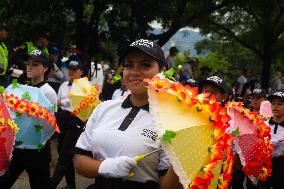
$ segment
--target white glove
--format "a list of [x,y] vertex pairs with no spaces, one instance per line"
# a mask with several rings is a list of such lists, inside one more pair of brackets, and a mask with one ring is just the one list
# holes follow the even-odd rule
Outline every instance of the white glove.
[[100,166],[98,172],[101,175],[108,178],[108,177],[117,178],[121,178],[129,176],[131,169],[135,167],[137,164],[137,162],[132,158],[125,156],[118,156],[120,157],[112,158],[108,158],[103,161]]

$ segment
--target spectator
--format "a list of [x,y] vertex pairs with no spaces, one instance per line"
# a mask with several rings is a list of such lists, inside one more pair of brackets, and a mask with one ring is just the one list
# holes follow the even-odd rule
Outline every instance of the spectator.
[[170,53],[167,57],[166,60],[167,66],[168,64],[168,69],[173,68],[175,69],[176,67],[175,63],[173,58],[176,56],[179,51],[177,48],[178,47],[172,46],[174,47],[171,47],[169,51],[170,51]]

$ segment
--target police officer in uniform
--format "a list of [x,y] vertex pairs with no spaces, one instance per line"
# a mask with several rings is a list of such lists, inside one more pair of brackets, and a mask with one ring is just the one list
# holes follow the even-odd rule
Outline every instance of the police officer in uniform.
[[56,118],[57,118],[57,122],[60,128],[61,133],[58,137],[58,152],[59,156],[57,164],[53,175],[51,181],[50,188],[55,189],[65,175],[67,186],[64,188],[72,189],[76,189],[75,178],[75,172],[72,159],[74,154],[75,146],[76,142],[80,135],[83,128],[84,124],[79,118],[71,114],[71,108],[69,96],[69,93],[74,79],[79,79],[83,73],[83,67],[80,61],[70,61],[68,65],[68,70],[70,81],[65,81],[60,87],[58,93],[58,105],[59,109]]
[[5,85],[7,72],[8,66],[8,51],[7,47],[4,42],[4,41],[7,37],[8,34],[7,29],[5,24],[0,24],[0,85]]
[[39,33],[35,35],[32,41],[26,42],[20,46],[17,47],[13,49],[12,53],[12,57],[13,67],[24,71],[24,75],[23,73],[18,79],[18,82],[24,84],[29,82],[29,79],[27,79],[25,72],[26,63],[28,56],[31,52],[35,50],[39,50],[44,53],[47,54],[49,54],[47,47],[49,43],[49,34],[45,32],[39,32]]
[[[4,175],[0,177],[0,189],[10,189],[24,170],[26,170],[29,176],[29,180],[31,189],[47,189],[49,184],[50,172],[51,151],[50,147],[50,143],[48,140],[45,145],[40,150],[36,149],[21,149],[16,147],[13,152],[13,156],[11,161],[9,165],[8,171]],[[44,53],[39,50],[33,50],[29,56],[27,66],[27,76],[31,81],[31,86],[39,88],[39,89],[50,103],[56,105],[57,101],[57,97],[56,93],[49,84],[45,82],[44,77],[45,72],[48,70],[49,63],[49,59],[48,55]]]

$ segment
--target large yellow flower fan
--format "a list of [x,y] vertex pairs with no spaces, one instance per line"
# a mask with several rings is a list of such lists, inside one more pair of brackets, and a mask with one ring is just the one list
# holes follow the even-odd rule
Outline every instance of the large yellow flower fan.
[[[170,161],[184,188],[209,188],[216,189],[218,184],[220,188],[225,188],[230,179],[227,175],[231,173],[232,155],[230,151],[231,137],[224,132],[228,126],[227,122],[229,119],[225,109],[220,107],[218,103],[213,98],[209,99],[209,94],[197,94],[197,88],[191,88],[180,84],[159,76],[155,76],[152,80],[144,80],[149,83],[148,88],[150,111],[153,116],[156,123],[161,129],[161,135],[160,137],[163,148],[169,157]],[[228,161],[223,162],[226,158]]]
[[72,113],[82,120],[82,121],[86,122],[92,113],[94,108],[100,103],[99,98],[99,90],[98,86],[95,86],[90,83],[86,77],[85,78],[77,79],[73,82],[69,95],[71,106]]

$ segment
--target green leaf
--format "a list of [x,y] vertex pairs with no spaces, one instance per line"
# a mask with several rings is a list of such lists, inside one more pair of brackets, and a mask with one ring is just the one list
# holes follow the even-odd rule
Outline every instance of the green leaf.
[[31,100],[31,96],[30,96],[29,92],[26,92],[22,94],[22,98],[27,100]]
[[176,132],[175,131],[167,130],[166,129],[164,136],[163,134],[162,140],[166,141],[167,142],[171,143],[172,137],[173,139],[176,135]]
[[5,90],[6,89],[2,86],[0,86],[0,92],[3,96],[3,94]]
[[44,126],[38,125],[34,125],[35,129],[37,133],[40,132],[43,127]]
[[22,113],[20,113],[16,112],[16,117],[18,117],[22,116]]
[[121,80],[121,75],[120,75],[117,74],[113,76],[110,82],[112,84],[113,84]]
[[18,88],[22,85],[17,82],[17,79],[13,79],[12,82],[12,89]]
[[175,78],[173,77],[174,73],[174,69],[172,67],[171,69],[162,73],[165,77],[173,81],[175,81]]
[[56,103],[52,105],[52,108],[55,113],[57,109],[57,104]]
[[236,130],[232,131],[232,135],[235,136],[236,136],[240,135],[240,131],[238,127]]
[[43,147],[44,149],[44,144],[38,144],[37,148],[38,146],[38,152],[40,152]]
[[17,147],[21,145],[22,143],[23,145],[23,141],[15,141],[14,147]]

